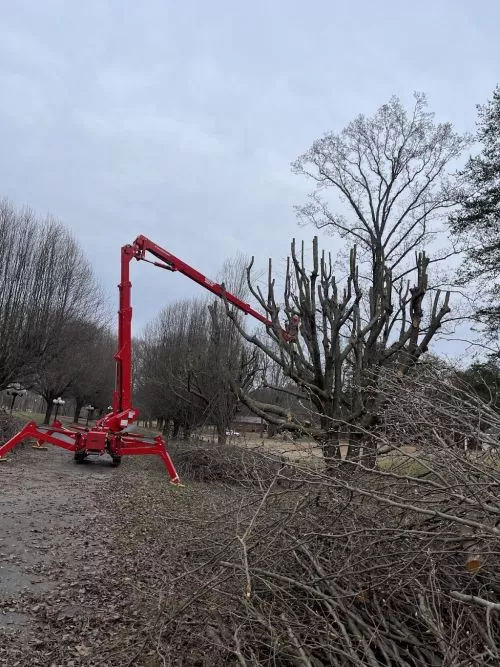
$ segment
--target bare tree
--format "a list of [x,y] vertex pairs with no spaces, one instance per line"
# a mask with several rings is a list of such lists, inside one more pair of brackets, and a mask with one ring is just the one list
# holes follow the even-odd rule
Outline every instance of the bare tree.
[[208,320],[207,303],[200,301],[185,300],[171,305],[164,309],[152,324],[148,326],[145,337],[141,342],[138,358],[137,392],[142,410],[151,417],[159,418],[164,421],[166,428],[171,421],[173,428],[173,437],[177,437],[182,427],[187,436],[191,429],[203,423],[207,416],[204,404],[189,391],[191,369],[197,366],[200,355],[207,343],[206,328]]
[[[242,340],[232,322],[225,317],[224,310],[216,300],[208,306],[211,320],[207,326],[208,340],[204,350],[203,358],[196,371],[192,368],[190,390],[198,396],[206,405],[210,415],[210,422],[216,427],[219,444],[225,444],[226,434],[234,418],[237,409],[238,399],[232,385],[246,391],[252,388],[257,374],[260,369],[261,356],[258,351],[245,344]],[[246,280],[246,265],[249,261],[244,255],[240,254],[225,262],[218,278],[228,291],[242,299],[247,299],[249,292]],[[242,322],[243,316],[240,312],[236,317]]]
[[225,316],[219,305],[206,299],[179,302],[167,307],[149,328],[141,345],[138,374],[138,393],[142,408],[149,415],[173,423],[173,437],[177,436],[181,427],[187,435],[192,429],[205,424],[215,425],[219,441],[224,443],[227,430],[233,418],[238,401],[231,386],[231,382],[247,387],[251,383],[257,369],[256,353],[246,349],[233,325]]
[[235,416],[239,400],[236,393],[233,389],[233,385],[238,387],[243,391],[247,391],[254,386],[254,381],[260,367],[260,356],[257,351],[246,344],[242,344],[242,340],[234,326],[225,316],[224,312],[219,303],[215,302],[209,306],[211,321],[211,327],[209,343],[206,349],[205,364],[201,366],[198,373],[193,373],[193,380],[196,385],[196,394],[210,406],[210,421],[217,428],[218,443],[223,444],[226,440],[226,434]]
[[[447,173],[450,162],[460,154],[470,139],[455,134],[449,124],[434,125],[431,114],[426,111],[425,97],[417,95],[413,111],[409,115],[396,98],[384,106],[370,119],[360,116],[338,135],[329,132],[294,164],[295,171],[313,179],[317,185],[309,204],[299,209],[299,219],[333,231],[354,244],[347,264],[335,274],[335,258],[319,250],[318,239],[314,239],[310,266],[305,256],[304,247],[297,249],[293,241],[285,275],[283,299],[279,300],[270,262],[266,297],[253,280],[250,265],[247,276],[252,294],[274,323],[268,330],[272,343],[246,332],[227,308],[243,336],[270,357],[296,385],[303,398],[312,402],[321,420],[320,429],[307,430],[323,443],[325,455],[330,458],[339,455],[338,441],[347,425],[353,439],[362,437],[379,421],[384,399],[379,389],[382,368],[395,364],[402,375],[425,353],[449,312],[449,294],[433,288],[429,281],[430,258],[423,248],[437,230],[438,221],[460,198],[460,183]],[[278,406],[258,403],[240,391],[240,398],[258,414],[291,430],[304,431],[304,422]],[[338,196],[342,213],[333,212],[326,198],[330,193]],[[283,336],[280,312],[284,313],[288,332]]]
[[66,229],[59,223],[51,219],[41,221],[29,210],[16,211],[10,203],[4,200],[0,204],[0,233],[2,240],[0,247],[0,389],[13,381],[30,381],[40,366],[51,360],[60,348],[61,332],[66,322],[76,320],[98,321],[102,316],[102,295],[95,281],[91,267],[78,245]]
[[4,200],[0,203],[0,235],[2,239],[0,246],[0,388],[5,388],[9,383],[20,379],[22,369],[31,362],[40,358],[43,347],[40,343],[40,332],[29,326],[29,312],[34,300],[35,284],[33,278],[33,268],[36,263],[38,226],[31,212],[26,210],[18,213],[8,201]]
[[[308,204],[297,208],[299,221],[304,224],[309,223],[341,236],[356,244],[371,266],[372,295],[370,313],[374,313],[382,293],[385,272],[390,271],[395,280],[404,269],[404,261],[437,234],[436,222],[447,217],[448,213],[462,198],[462,181],[448,172],[454,161],[471,142],[470,136],[455,134],[450,123],[434,124],[432,113],[428,112],[425,94],[415,94],[415,105],[409,114],[398,98],[394,97],[370,118],[360,115],[339,134],[327,133],[293,164],[294,171],[313,180],[317,184]],[[341,212],[332,209],[332,199]]]
[[82,408],[87,404],[91,404],[99,413],[105,411],[110,404],[113,393],[116,370],[116,363],[114,359],[114,353],[116,349],[116,340],[107,329],[87,324],[96,332],[85,340],[77,342],[78,350],[74,350],[79,361],[79,371],[71,384],[70,393],[75,402],[74,422],[78,423]]
[[[33,390],[46,400],[45,424],[49,422],[53,407],[53,399],[59,397],[72,397],[76,399],[77,407],[81,407],[82,392],[86,392],[87,400],[100,398],[101,402],[110,401],[114,377],[113,358],[108,339],[106,346],[102,330],[91,323],[79,319],[65,322],[57,338],[51,345],[51,354],[38,369],[34,377],[32,386]],[[98,381],[101,385],[100,390],[110,390],[107,397],[100,395]],[[103,352],[107,352],[103,362]]]

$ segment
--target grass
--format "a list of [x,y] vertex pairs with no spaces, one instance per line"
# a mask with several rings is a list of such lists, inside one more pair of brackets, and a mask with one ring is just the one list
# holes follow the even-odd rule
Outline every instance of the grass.
[[43,421],[45,415],[41,413],[30,412],[22,411],[18,411],[14,410],[12,414],[15,417],[21,420],[26,422],[35,421],[39,423]]
[[428,472],[428,467],[422,462],[415,458],[399,454],[387,454],[378,458],[377,463],[377,468],[384,472],[391,472],[402,476],[419,477]]

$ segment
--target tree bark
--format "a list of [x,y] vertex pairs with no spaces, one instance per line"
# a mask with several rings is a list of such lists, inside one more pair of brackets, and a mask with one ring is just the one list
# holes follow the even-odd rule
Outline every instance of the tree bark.
[[226,433],[226,429],[225,425],[217,424],[217,436],[218,440],[217,440],[219,445],[223,445],[226,444],[226,440],[227,438]]
[[73,422],[77,424],[79,423],[80,414],[84,404],[77,401],[75,405],[75,409],[73,418]]
[[50,423],[51,413],[52,415],[53,406],[52,401],[46,399],[47,403],[45,414],[44,421],[43,423],[47,425]]
[[278,434],[279,430],[279,427],[274,424],[270,423],[269,422],[268,429],[268,438],[271,438]]
[[322,451],[325,462],[325,467],[327,472],[330,473],[338,467],[338,462],[340,459],[340,447],[339,430],[330,430],[327,434],[327,436],[322,446]]
[[364,466],[373,469],[376,467],[377,455],[377,442],[376,438],[372,437],[367,437],[363,442],[363,453],[362,462]]

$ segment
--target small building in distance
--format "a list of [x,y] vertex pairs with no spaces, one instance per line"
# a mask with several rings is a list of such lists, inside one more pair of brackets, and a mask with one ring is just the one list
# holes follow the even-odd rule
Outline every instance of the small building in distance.
[[245,409],[241,407],[235,416],[230,429],[239,433],[261,433],[267,431],[267,421]]

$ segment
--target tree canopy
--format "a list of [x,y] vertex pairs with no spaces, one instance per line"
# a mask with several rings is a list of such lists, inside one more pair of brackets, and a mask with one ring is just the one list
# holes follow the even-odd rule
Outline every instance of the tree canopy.
[[476,301],[476,317],[485,324],[490,335],[497,336],[500,331],[500,86],[497,86],[491,99],[486,104],[478,106],[478,124],[477,139],[482,143],[482,149],[479,154],[470,158],[461,175],[466,178],[467,186],[463,196],[461,210],[451,218],[451,228],[463,241],[466,251],[466,259],[462,268],[462,276],[466,281],[478,280],[481,288],[477,293],[482,295]]

